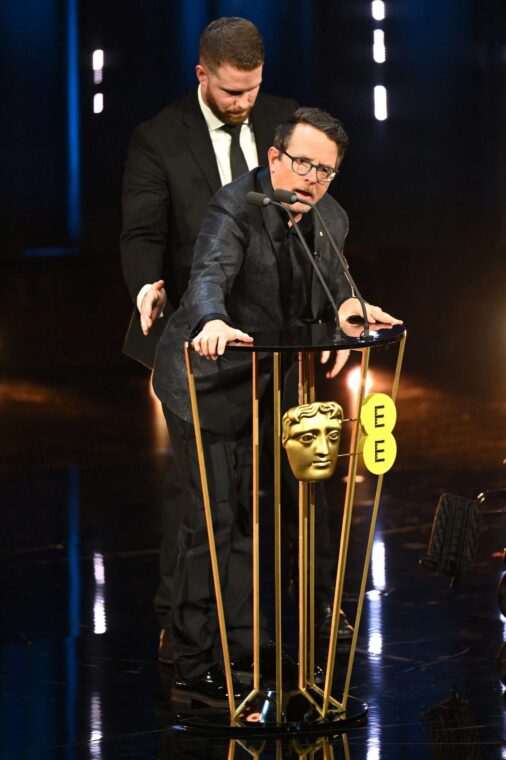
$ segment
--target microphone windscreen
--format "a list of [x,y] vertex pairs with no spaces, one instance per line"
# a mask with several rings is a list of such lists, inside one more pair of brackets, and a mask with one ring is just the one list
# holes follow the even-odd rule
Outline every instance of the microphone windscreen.
[[261,207],[269,205],[270,201],[270,198],[264,194],[252,191],[247,193],[246,198],[247,202],[253,205]]
[[274,190],[273,195],[273,199],[278,202],[283,202],[289,204],[295,203],[299,200],[298,196],[294,192],[283,189],[278,189]]

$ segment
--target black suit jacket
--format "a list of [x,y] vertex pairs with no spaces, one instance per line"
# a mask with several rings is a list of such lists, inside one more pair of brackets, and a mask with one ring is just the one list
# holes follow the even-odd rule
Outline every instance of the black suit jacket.
[[[122,200],[123,222],[121,249],[123,272],[134,303],[141,288],[160,279],[165,279],[168,301],[164,314],[147,337],[142,334],[138,312],[135,307],[124,345],[124,352],[148,366],[153,366],[156,344],[170,315],[178,305],[187,285],[192,264],[193,248],[210,200],[221,184],[214,151],[206,123],[199,105],[196,87],[187,97],[168,106],[152,119],[140,125],[132,135],[125,167]],[[272,145],[274,128],[296,110],[297,102],[259,93],[251,117],[260,165],[267,162],[267,149]]]
[[[247,203],[246,194],[251,190],[272,194],[269,169],[265,167],[252,171],[217,192],[211,202],[195,247],[190,283],[178,309],[170,318],[159,344],[153,379],[154,389],[160,399],[177,415],[190,422],[191,414],[183,349],[184,343],[205,320],[220,315],[231,325],[247,332],[280,329],[289,325],[280,287],[280,244],[286,234],[286,222],[274,206],[258,208]],[[249,423],[251,407],[250,385],[251,375],[251,354],[247,352],[228,352],[215,362],[193,354],[193,364],[199,396],[199,408],[202,427],[217,433],[237,432]],[[349,284],[323,230],[315,216],[313,221],[315,246],[321,271],[337,305],[352,294]],[[342,248],[348,227],[348,219],[342,207],[327,194],[319,203],[319,209],[332,235]],[[314,277],[311,301],[314,321],[326,320],[332,312],[320,282]],[[270,362],[266,362],[266,367],[260,378],[260,392],[266,387],[270,374]]]

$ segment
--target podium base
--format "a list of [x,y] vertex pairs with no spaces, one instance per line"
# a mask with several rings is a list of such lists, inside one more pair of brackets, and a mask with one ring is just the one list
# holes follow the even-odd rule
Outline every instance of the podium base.
[[210,735],[233,738],[260,736],[323,736],[336,735],[345,731],[351,727],[366,723],[368,707],[365,702],[349,697],[345,711],[330,710],[325,718],[321,717],[299,691],[283,695],[284,708],[281,722],[276,720],[276,692],[269,690],[258,695],[236,720],[232,721],[227,711],[194,710],[190,713],[177,715],[176,722],[172,725],[172,729],[204,735]]

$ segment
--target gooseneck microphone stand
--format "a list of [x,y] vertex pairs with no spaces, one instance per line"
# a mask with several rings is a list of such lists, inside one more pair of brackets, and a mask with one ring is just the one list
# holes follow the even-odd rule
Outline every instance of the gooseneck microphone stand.
[[295,193],[284,189],[276,189],[273,193],[273,200],[280,203],[293,204],[298,202],[308,206],[313,210],[326,234],[332,247],[336,254],[343,268],[344,273],[352,289],[354,296],[359,300],[362,310],[364,321],[364,337],[369,337],[369,324],[365,302],[352,276],[347,263],[341,251],[332,236],[317,206],[309,201],[301,198]]
[[339,315],[337,306],[334,299],[312,254],[302,234],[291,210],[281,203],[262,193],[251,191],[246,194],[247,202],[256,206],[263,207],[273,205],[282,209],[288,216],[291,222],[303,248],[323,288],[328,300],[332,307],[335,317],[336,325],[339,326]]

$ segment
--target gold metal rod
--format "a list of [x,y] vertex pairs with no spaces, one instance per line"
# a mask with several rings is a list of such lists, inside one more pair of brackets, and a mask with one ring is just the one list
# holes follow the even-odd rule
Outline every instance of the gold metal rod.
[[309,702],[312,704],[320,715],[323,716],[323,711],[321,707],[317,701],[314,698],[307,690],[306,688],[301,688],[299,691],[307,700]]
[[[346,705],[348,697],[360,625],[367,582],[376,526],[384,475],[380,474],[378,477],[376,486],[370,525],[359,594],[358,599],[357,610],[354,623],[354,630],[351,643],[348,663],[343,692],[343,703]],[[406,332],[401,341],[399,348],[391,395],[394,402],[397,396],[400,374],[403,360],[406,338]]]
[[376,526],[379,503],[384,476],[380,474],[377,481],[367,545],[359,594],[358,599],[357,610],[354,623],[354,629],[350,649],[347,669],[343,692],[343,704],[346,705],[348,697],[350,684],[356,649],[366,587],[374,537]]
[[[340,711],[343,711],[343,704],[332,696],[329,697],[329,702]],[[311,687],[314,692],[323,697],[324,696],[324,692],[321,688],[316,685],[315,685]]]
[[235,720],[240,717],[241,713],[250,701],[256,697],[260,692],[254,688],[253,688],[251,692],[244,698],[242,703],[238,706],[234,713],[233,718]]
[[308,682],[310,686],[314,686],[315,670],[315,484],[310,482],[309,491],[309,570],[308,579],[309,589],[308,630],[308,643],[309,647],[308,656]]
[[347,734],[343,734],[342,736],[344,749],[345,753],[345,760],[351,760],[351,756],[350,752],[348,739]]
[[260,446],[259,423],[259,399],[258,376],[258,360],[257,353],[253,351],[252,370],[252,425],[253,487],[253,533],[252,537],[253,545],[253,688],[259,691],[260,685],[260,564],[259,495],[260,490],[259,475]]
[[342,599],[353,508],[358,460],[357,456],[360,437],[360,413],[364,397],[367,372],[369,364],[370,349],[366,348],[362,352],[360,385],[356,401],[356,422],[352,428],[351,451],[354,456],[350,456],[341,535],[336,582],[335,587],[330,639],[328,654],[323,703],[324,716],[326,716],[332,686],[338,635],[338,625]]
[[224,610],[216,549],[208,484],[199,415],[195,381],[191,360],[191,345],[186,341],[184,348],[195,436],[198,459],[208,538],[219,625],[222,648],[224,670],[227,687],[230,716],[234,716],[235,708],[233,681],[230,660]]
[[401,340],[399,347],[397,362],[392,389],[392,398],[395,403],[397,396],[399,383],[402,365],[404,356],[405,346],[407,338],[407,331],[405,331]]
[[[315,670],[315,484],[311,483],[309,489],[309,564],[308,583],[309,587],[308,632],[308,682],[310,686],[314,686]],[[315,352],[309,353],[309,402],[314,403],[316,399],[315,358]]]
[[282,673],[282,588],[281,565],[281,426],[281,368],[279,352],[273,352],[273,370],[274,382],[273,427],[274,463],[274,520],[275,568],[274,577],[275,589],[275,633],[276,655],[276,721],[281,723],[283,694]]
[[299,656],[298,683],[299,689],[303,689],[306,685],[307,677],[307,584],[308,580],[307,567],[307,524],[308,502],[308,484],[303,482],[299,481],[299,534],[298,538],[299,554]]
[[235,754],[236,743],[232,738],[229,742],[229,747],[228,751],[227,760],[234,760]]

